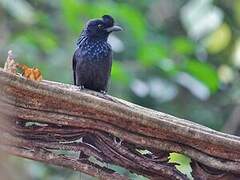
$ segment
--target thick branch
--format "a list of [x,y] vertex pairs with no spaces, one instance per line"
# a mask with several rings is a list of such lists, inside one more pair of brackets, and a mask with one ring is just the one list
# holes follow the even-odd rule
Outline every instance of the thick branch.
[[[184,178],[169,165],[165,166],[167,171],[157,171],[158,168],[164,169],[163,162],[160,167],[150,159],[144,160],[145,157],[131,155],[128,149],[113,148],[114,145],[108,137],[117,137],[123,140],[123,146],[127,147],[134,145],[135,148],[149,149],[155,151],[179,152],[187,155],[201,164],[226,172],[231,172],[236,174],[240,174],[240,138],[238,137],[218,132],[208,128],[186,120],[177,118],[170,115],[155,111],[106,95],[106,96],[92,91],[80,90],[74,86],[47,81],[39,82],[30,81],[18,76],[7,73],[0,69],[0,111],[4,116],[4,120],[8,119],[8,122],[13,122],[20,121],[23,123],[31,121],[47,124],[48,128],[38,128],[31,130],[16,125],[9,133],[16,138],[20,136],[29,143],[29,136],[33,139],[32,143],[36,146],[39,140],[51,140],[45,136],[49,134],[56,139],[55,143],[59,143],[61,137],[63,141],[68,141],[80,137],[82,132],[89,133],[96,138],[95,146],[97,150],[90,149],[88,154],[101,157],[104,161],[114,163],[129,168],[138,173],[151,177],[151,173],[156,176],[160,173],[165,177]],[[19,155],[22,150],[16,147],[12,147],[12,149],[5,148],[5,150],[13,154]],[[128,161],[131,157],[136,162],[135,167],[130,167]],[[37,160],[59,165],[59,163],[48,161],[43,158]],[[58,147],[46,141],[47,148]],[[112,158],[104,151],[117,153]],[[1,129],[5,132],[8,126],[1,125]],[[35,158],[29,154],[21,156],[29,158]],[[144,161],[146,166],[137,164]],[[150,164],[153,169],[148,171]],[[122,162],[123,158],[124,155],[126,162]],[[52,127],[51,131],[48,130],[51,125]],[[22,142],[18,142],[20,147]],[[102,152],[99,155],[98,150]],[[155,170],[153,166],[156,166]],[[82,148],[81,150],[86,151]]]

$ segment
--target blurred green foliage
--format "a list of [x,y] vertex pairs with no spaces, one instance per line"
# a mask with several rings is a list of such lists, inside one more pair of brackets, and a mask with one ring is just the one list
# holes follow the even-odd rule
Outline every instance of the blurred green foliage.
[[124,29],[123,32],[114,34],[109,39],[115,52],[109,93],[135,103],[194,121],[218,130],[222,129],[231,115],[232,109],[239,104],[240,86],[239,79],[240,57],[240,12],[240,4],[238,0],[146,0],[139,1],[135,0],[124,1],[114,0],[0,0],[0,63],[3,64],[9,49],[14,51],[19,62],[40,68],[45,79],[67,83],[72,83],[71,61],[73,53],[76,47],[75,43],[86,21],[91,18],[98,18],[105,14],[111,14]]

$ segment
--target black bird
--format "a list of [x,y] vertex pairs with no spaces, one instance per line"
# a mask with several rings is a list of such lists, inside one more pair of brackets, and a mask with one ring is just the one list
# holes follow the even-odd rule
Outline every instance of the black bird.
[[77,42],[77,48],[73,56],[73,69],[74,85],[80,86],[80,88],[85,88],[99,92],[106,93],[108,86],[108,81],[110,76],[112,63],[112,50],[110,45],[107,41],[109,34],[114,31],[121,31],[122,29],[121,27],[114,25],[114,20],[110,15],[105,15],[100,19],[93,19],[88,21],[79,38]]

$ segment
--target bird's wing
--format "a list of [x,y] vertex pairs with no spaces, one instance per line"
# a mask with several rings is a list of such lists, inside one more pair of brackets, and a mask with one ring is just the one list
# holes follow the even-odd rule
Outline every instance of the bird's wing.
[[77,46],[77,48],[73,56],[72,62],[73,76],[74,81],[74,85],[76,85],[76,63],[77,65],[76,56],[76,52],[80,44],[84,38],[84,30],[82,30],[81,34],[80,32],[80,37],[78,39],[76,44]]
[[111,75],[112,66],[112,62],[113,54],[111,50],[109,60],[109,66],[108,77],[112,76]]
[[104,88],[104,91],[107,92],[109,85],[109,81],[108,80],[111,75],[112,65],[112,61],[113,55],[111,50],[110,53],[108,57],[107,67],[108,71],[107,72],[107,79],[106,84]]
[[72,61],[72,65],[73,75],[74,85],[76,85],[76,62],[77,64],[75,57],[75,53],[74,53]]

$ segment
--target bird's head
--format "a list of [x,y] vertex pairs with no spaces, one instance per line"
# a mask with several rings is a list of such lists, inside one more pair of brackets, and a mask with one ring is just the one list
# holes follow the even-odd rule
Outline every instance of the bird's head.
[[120,31],[123,29],[119,26],[114,25],[114,19],[109,15],[105,15],[101,17],[103,18],[101,19],[93,19],[88,21],[85,28],[85,32],[87,36],[91,38],[102,39],[107,39],[108,35],[112,32],[116,31]]

